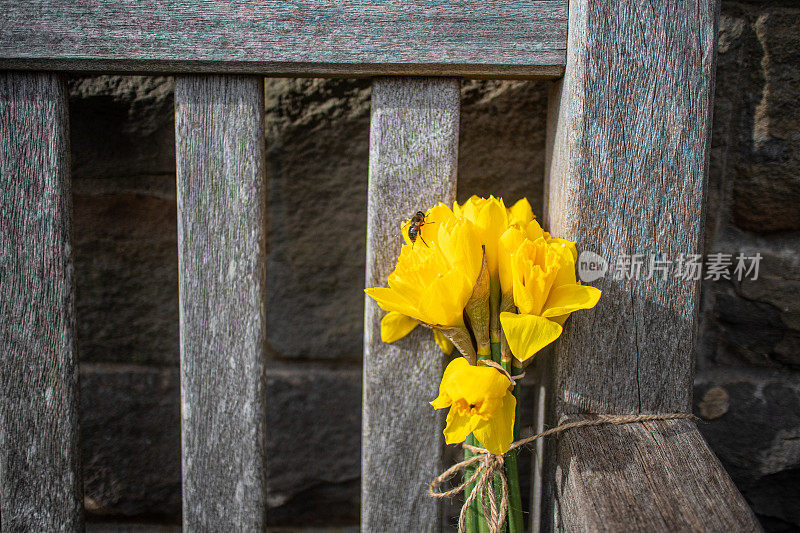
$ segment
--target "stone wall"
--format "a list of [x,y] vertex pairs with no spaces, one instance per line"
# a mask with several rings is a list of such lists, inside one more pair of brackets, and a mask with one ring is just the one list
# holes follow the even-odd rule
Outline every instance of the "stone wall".
[[696,413],[708,421],[699,426],[768,531],[788,531],[800,527],[800,107],[800,10],[789,3],[723,3],[720,29],[706,231],[706,251],[763,255],[758,281],[706,282],[703,287],[695,393]]
[[[95,77],[71,79],[70,117],[72,133],[76,271],[86,505],[92,519],[176,523],[180,520],[177,258],[172,80],[158,77]],[[700,427],[767,528],[776,531],[800,526],[800,152],[800,9],[769,4],[723,2],[720,36],[706,238],[707,251],[760,253],[764,256],[758,281],[704,283],[696,383],[697,413],[709,421]],[[269,500],[275,525],[348,525],[358,521],[362,329],[370,84],[368,80],[268,79],[266,83],[269,238],[267,242],[270,426]],[[463,83],[458,197],[494,193],[511,200],[527,195],[541,213],[547,84],[543,82],[468,81]]]

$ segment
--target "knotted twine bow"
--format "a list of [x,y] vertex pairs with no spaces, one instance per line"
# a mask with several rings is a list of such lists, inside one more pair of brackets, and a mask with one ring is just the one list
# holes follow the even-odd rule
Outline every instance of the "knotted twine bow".
[[[466,529],[466,517],[470,506],[477,496],[481,496],[483,516],[492,533],[499,533],[506,519],[508,510],[508,485],[504,470],[504,455],[493,455],[488,450],[463,443],[463,447],[476,455],[452,466],[431,482],[428,492],[431,497],[438,498],[448,497],[464,492],[467,486],[477,481],[475,487],[465,500],[459,516],[458,529],[459,533],[464,533]],[[560,433],[574,428],[612,424],[625,424],[660,420],[683,419],[695,419],[694,415],[685,413],[670,413],[664,414],[614,415],[602,415],[598,418],[565,423],[532,436],[512,443],[509,452],[548,436]],[[470,478],[454,488],[444,492],[436,491],[440,486],[458,472],[464,470],[476,464],[477,468]],[[501,500],[499,510],[492,481],[496,475],[500,478]]]

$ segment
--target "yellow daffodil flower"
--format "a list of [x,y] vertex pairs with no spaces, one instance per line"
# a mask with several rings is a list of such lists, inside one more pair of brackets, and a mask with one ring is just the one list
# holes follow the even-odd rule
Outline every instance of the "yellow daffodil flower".
[[482,366],[472,366],[464,358],[460,357],[453,360],[447,367],[442,378],[438,397],[430,404],[436,409],[450,408],[444,433],[445,441],[449,444],[463,442],[471,432],[489,452],[499,455],[508,451],[513,439],[513,429],[515,417],[516,401],[510,389],[511,385],[509,379],[495,368]]
[[[507,209],[501,198],[473,196],[462,205],[454,203],[453,210],[441,203],[429,210],[413,243],[408,234],[411,218],[402,223],[404,243],[396,268],[388,278],[389,287],[366,288],[366,293],[388,312],[381,322],[381,337],[386,342],[393,342],[407,335],[420,323],[466,332],[463,317],[464,308],[471,295],[482,264],[484,247],[489,275],[499,283],[503,301],[519,309],[519,314],[511,312],[504,302],[500,322],[511,351],[518,360],[525,361],[560,335],[563,323],[572,311],[594,307],[601,291],[576,282],[574,269],[578,254],[573,242],[552,238],[537,222],[528,201],[524,198]],[[446,354],[453,350],[452,332],[434,329],[434,339]]]
[[[388,288],[378,287],[365,289],[366,293],[376,301],[381,308],[389,312],[381,321],[381,336],[384,341],[393,342],[405,336],[421,322],[435,326],[464,326],[463,310],[471,295],[482,266],[483,254],[477,231],[471,222],[457,218],[447,206],[440,204],[426,212],[426,222],[420,229],[420,235],[425,239],[425,243],[417,241],[412,243],[404,231],[406,242],[403,246],[395,269],[388,277]],[[435,332],[435,339],[445,352],[452,351],[452,344],[440,332]]]
[[503,254],[501,274],[502,279],[510,280],[513,290],[513,300],[520,314],[506,312],[500,313],[500,321],[511,351],[518,360],[524,361],[555,340],[562,333],[562,325],[570,313],[580,309],[588,309],[595,306],[601,293],[598,289],[578,283],[575,276],[576,251],[574,243],[561,239],[549,239],[542,237],[532,240],[528,238],[528,227],[523,238],[521,230],[510,228],[501,238],[501,249],[507,252],[516,248],[514,252]]

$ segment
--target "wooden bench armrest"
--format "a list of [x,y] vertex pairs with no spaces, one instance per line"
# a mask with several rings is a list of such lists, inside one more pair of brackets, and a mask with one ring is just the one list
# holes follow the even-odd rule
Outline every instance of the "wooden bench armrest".
[[553,498],[555,529],[570,531],[761,531],[760,526],[752,511],[698,430],[695,422],[688,420],[673,420],[621,425],[609,425],[581,428],[566,432],[555,444]]

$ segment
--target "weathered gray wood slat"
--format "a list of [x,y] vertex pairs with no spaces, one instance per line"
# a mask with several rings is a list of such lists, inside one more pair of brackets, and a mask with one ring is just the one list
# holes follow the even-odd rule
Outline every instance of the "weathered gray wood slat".
[[256,531],[264,528],[265,510],[265,279],[265,195],[263,115],[263,79],[252,77],[178,77],[175,82],[175,101],[179,254],[183,494],[183,524],[187,531]]
[[78,444],[78,377],[76,362],[72,264],[70,239],[71,209],[66,88],[59,76],[47,74],[0,73],[0,308],[0,501],[2,505],[2,531],[77,531],[83,528],[83,503]]
[[611,279],[616,260],[626,254],[665,254],[673,260],[681,253],[700,253],[715,55],[716,21],[714,0],[674,1],[646,4],[630,1],[577,0],[570,5],[570,55],[561,91],[552,96],[559,101],[549,173],[548,212],[551,233],[577,241],[579,249],[593,251],[610,261],[610,273],[593,284],[604,292],[597,308],[572,315],[554,356],[556,406],[558,413],[592,412],[596,413],[689,412],[693,377],[693,345],[700,283],[669,276],[665,279]]
[[557,499],[558,516],[564,521],[556,524],[556,529],[571,531],[692,531],[740,532],[760,530],[751,510],[742,499],[730,478],[691,421],[681,420],[619,426],[602,426],[569,431],[558,440],[556,476],[562,478],[569,497]]
[[[439,504],[427,495],[426,486],[442,470],[443,420],[428,404],[436,395],[446,359],[433,341],[430,331],[419,327],[407,337],[392,344],[382,343],[380,335],[380,320],[384,314],[372,300],[366,298],[365,318],[364,379],[363,383],[361,528],[366,532],[399,531],[431,532],[440,530],[442,523]],[[367,286],[385,286],[387,275],[393,270],[402,242],[399,223],[418,210],[424,210],[440,202],[451,203],[455,200],[460,100],[459,82],[455,79],[379,79],[374,82],[372,94],[367,235]]]
[[34,2],[0,1],[0,68],[82,71],[253,73],[302,76],[441,75],[510,77],[555,76],[562,74],[565,56],[567,0],[467,0],[453,3],[428,0],[349,1],[321,0],[249,0],[234,2],[223,0],[194,1],[184,0],[87,0],[81,1],[41,0]]
[[[551,358],[550,424],[569,413],[690,412],[699,283],[676,278],[674,269],[666,279],[640,277],[613,279],[615,263],[625,254],[664,254],[674,260],[679,254],[701,253],[715,58],[717,7],[715,0],[674,0],[646,4],[630,0],[573,0],[569,7],[568,55],[564,78],[554,86],[549,131],[552,144],[547,157],[547,209],[551,233],[577,241],[579,249],[594,251],[610,262],[610,273],[593,284],[604,290],[597,308],[571,316]],[[574,430],[550,448],[545,526],[566,530],[615,530],[607,521],[620,519],[628,530],[682,530],[688,524],[701,523],[710,530],[729,530],[732,523],[752,530],[758,528],[744,501],[703,443],[692,423],[657,423],[640,426]],[[679,494],[691,488],[693,495]]]
[[[542,500],[544,485],[544,459],[545,441],[540,439],[529,447],[531,454],[530,483],[531,487],[530,494],[531,500],[529,512],[527,519],[530,533],[537,533],[541,530]],[[542,358],[533,362],[526,370],[526,374],[530,374],[534,383],[533,406],[534,418],[532,428],[534,434],[543,432],[546,428],[547,385],[548,359]]]

